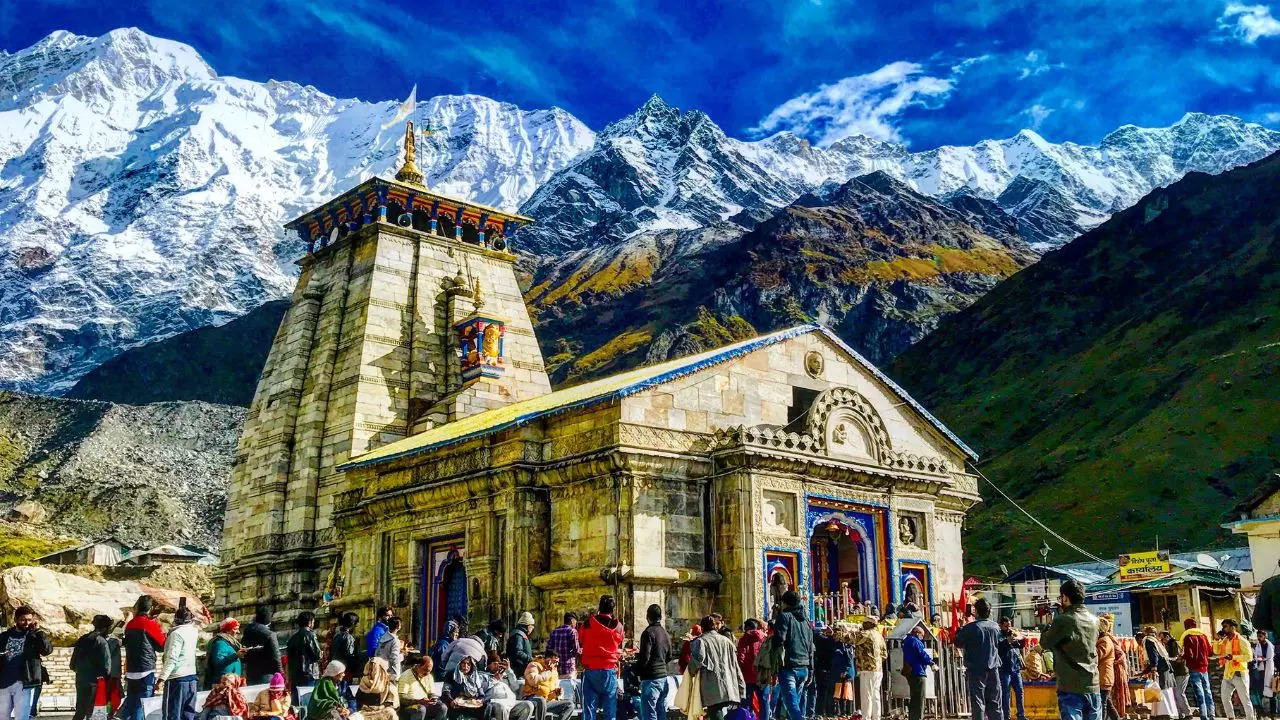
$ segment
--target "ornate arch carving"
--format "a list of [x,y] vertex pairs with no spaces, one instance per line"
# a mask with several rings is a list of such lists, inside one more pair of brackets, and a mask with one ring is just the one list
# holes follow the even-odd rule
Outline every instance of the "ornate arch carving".
[[832,434],[841,442],[841,421],[853,424],[853,428],[844,428],[843,432],[857,431],[861,433],[871,460],[884,465],[888,458],[888,453],[892,448],[886,427],[879,414],[865,397],[851,388],[841,386],[831,388],[818,395],[809,412],[807,432],[814,439],[816,448],[831,456],[833,449]]

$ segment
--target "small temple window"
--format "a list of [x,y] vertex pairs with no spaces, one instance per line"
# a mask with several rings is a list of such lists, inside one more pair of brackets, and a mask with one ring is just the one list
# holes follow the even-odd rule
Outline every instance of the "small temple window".
[[479,234],[477,228],[471,223],[464,221],[462,225],[462,242],[470,244],[479,244]]
[[437,217],[438,223],[438,227],[437,234],[447,238],[453,238],[455,233],[455,227],[453,219],[442,214]]
[[405,211],[403,205],[395,201],[391,201],[386,205],[387,211],[386,219],[388,223],[397,224],[399,218]]
[[798,387],[792,387],[792,403],[788,410],[788,430],[797,430],[793,426],[806,416],[820,393],[820,390]]

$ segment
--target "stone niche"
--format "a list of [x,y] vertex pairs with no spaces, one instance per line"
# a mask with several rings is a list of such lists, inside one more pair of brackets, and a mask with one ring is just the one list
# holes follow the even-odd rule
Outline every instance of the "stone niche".
[[761,522],[762,531],[769,534],[795,536],[799,534],[797,526],[797,496],[793,493],[766,489],[762,491]]
[[899,511],[894,532],[899,546],[924,549],[929,547],[926,529],[927,525],[925,516],[920,512]]

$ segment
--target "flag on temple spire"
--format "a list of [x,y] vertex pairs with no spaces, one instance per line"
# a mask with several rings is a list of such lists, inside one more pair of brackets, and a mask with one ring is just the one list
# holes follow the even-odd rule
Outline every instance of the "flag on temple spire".
[[399,123],[406,118],[413,114],[416,108],[416,85],[415,83],[408,97],[397,109],[396,113],[392,118],[382,125],[381,129],[385,130]]

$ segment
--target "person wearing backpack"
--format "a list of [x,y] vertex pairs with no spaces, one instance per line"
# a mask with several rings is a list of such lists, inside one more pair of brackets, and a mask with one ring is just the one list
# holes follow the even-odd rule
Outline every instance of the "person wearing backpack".
[[1189,671],[1178,642],[1170,631],[1161,631],[1160,638],[1165,647],[1173,678],[1175,701],[1180,718],[1187,718],[1191,716],[1191,711],[1186,693],[1189,682]]
[[87,720],[93,711],[98,682],[109,676],[111,661],[110,650],[106,638],[113,624],[111,619],[104,615],[97,615],[92,620],[93,630],[79,638],[74,645],[69,665],[75,676],[75,705],[73,720]]

